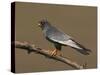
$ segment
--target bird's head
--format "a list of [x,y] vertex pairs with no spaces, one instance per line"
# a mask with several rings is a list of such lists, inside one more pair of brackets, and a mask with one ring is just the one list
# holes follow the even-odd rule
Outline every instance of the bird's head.
[[49,25],[49,22],[45,19],[42,20],[38,22],[38,26],[42,28],[43,29]]

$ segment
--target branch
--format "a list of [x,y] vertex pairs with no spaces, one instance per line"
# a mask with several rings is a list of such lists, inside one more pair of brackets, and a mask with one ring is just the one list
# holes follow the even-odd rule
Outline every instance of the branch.
[[83,66],[81,66],[75,62],[74,62],[69,59],[62,56],[58,56],[60,55],[53,56],[51,55],[49,50],[42,49],[37,47],[35,47],[35,45],[27,43],[28,42],[23,42],[15,41],[15,47],[18,48],[25,50],[29,51],[28,52],[28,53],[35,52],[37,53],[45,56],[51,58],[55,60],[57,60],[66,64],[67,64],[76,69],[83,69],[84,68],[84,64]]

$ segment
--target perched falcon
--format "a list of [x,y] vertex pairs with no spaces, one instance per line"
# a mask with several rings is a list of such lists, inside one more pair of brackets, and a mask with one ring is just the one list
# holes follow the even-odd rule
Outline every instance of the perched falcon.
[[92,51],[88,49],[76,42],[73,38],[61,31],[56,28],[57,27],[52,26],[50,22],[49,23],[46,19],[42,19],[44,20],[39,21],[39,27],[42,29],[43,33],[47,40],[53,43],[56,49],[52,50],[51,53],[52,56],[57,55],[62,55],[61,52],[61,47],[64,46],[68,46],[75,49],[76,50],[81,53],[85,55],[90,55],[88,54]]

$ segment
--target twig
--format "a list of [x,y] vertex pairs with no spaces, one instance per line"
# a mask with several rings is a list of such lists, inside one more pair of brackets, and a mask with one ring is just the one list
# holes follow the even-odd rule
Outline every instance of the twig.
[[27,43],[28,42],[23,42],[15,41],[15,46],[16,48],[20,48],[24,50],[27,50],[29,52],[27,53],[36,52],[37,53],[45,56],[51,58],[55,60],[57,60],[66,64],[67,64],[76,69],[83,69],[85,67],[78,64],[77,63],[72,61],[69,59],[62,56],[56,55],[57,56],[53,56],[51,55],[49,50],[42,49],[37,47],[35,47],[35,45]]

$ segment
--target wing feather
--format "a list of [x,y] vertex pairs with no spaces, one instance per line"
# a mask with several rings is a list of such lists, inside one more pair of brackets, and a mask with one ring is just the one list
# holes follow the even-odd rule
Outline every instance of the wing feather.
[[47,30],[45,34],[46,36],[46,37],[55,42],[57,42],[61,44],[65,44],[62,42],[69,40],[71,37],[63,32],[55,28],[51,28]]

